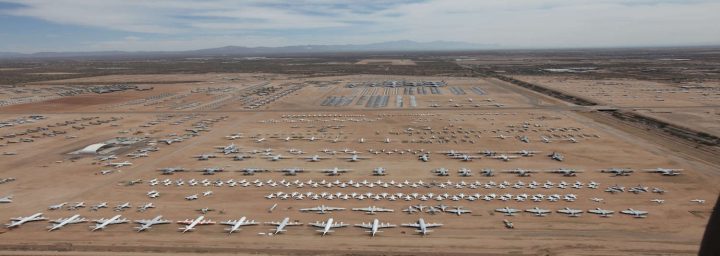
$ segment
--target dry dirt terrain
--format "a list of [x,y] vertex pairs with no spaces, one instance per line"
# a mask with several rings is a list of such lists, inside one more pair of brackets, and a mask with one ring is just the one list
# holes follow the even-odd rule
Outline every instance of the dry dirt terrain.
[[[89,221],[48,232],[48,221],[29,222],[17,228],[0,230],[0,255],[179,255],[203,253],[222,255],[695,255],[720,188],[720,171],[714,163],[588,118],[586,109],[492,78],[435,76],[353,75],[315,77],[261,73],[209,73],[205,74],[112,75],[30,83],[18,88],[1,88],[0,123],[13,124],[0,128],[0,179],[15,178],[0,185],[0,198],[12,194],[12,203],[0,203],[0,221],[42,212],[50,221],[78,214],[89,220],[109,218],[119,214],[131,221],[161,216],[174,222],[136,233],[135,222],[115,225],[91,233]],[[709,132],[718,131],[717,94],[687,93],[660,94],[663,84],[637,85],[632,81],[604,81],[609,86],[598,89],[592,81],[555,80],[551,77],[521,77],[582,95],[591,94],[619,107],[634,107],[655,111],[668,106],[682,107],[657,116],[672,119],[687,118]],[[198,226],[193,232],[179,233],[177,221],[200,217],[219,222],[244,218],[260,222],[229,235],[220,224]],[[272,225],[261,224],[286,218],[306,224],[330,219],[352,225],[323,236],[309,225],[287,227],[287,232],[271,236]],[[99,154],[69,154],[90,145],[120,137],[142,138],[140,142],[101,150]],[[87,86],[134,84],[139,88],[101,94],[77,90],[66,96],[56,94]],[[443,205],[471,210],[469,214],[402,212],[409,207]],[[354,225],[376,219],[399,226],[385,229],[374,237]],[[425,236],[399,225],[419,220],[444,224]],[[494,210],[505,207],[523,210],[537,207],[553,211],[543,218],[524,211],[510,217]],[[298,210],[323,205],[348,209],[325,214],[314,214]],[[349,209],[374,205],[395,211],[371,215]],[[443,87],[386,85],[393,82],[443,82]],[[334,195],[338,193],[352,198],[278,197],[267,199],[267,195]],[[645,170],[659,168],[681,169],[679,176],[665,176]],[[630,176],[617,176],[599,171],[614,168],[634,169]],[[636,218],[619,212],[630,208],[649,212],[645,218]],[[339,176],[327,176],[322,170],[336,167],[351,170]],[[556,211],[566,207],[582,210],[581,216],[571,217]],[[609,218],[587,212],[595,207],[615,211]],[[562,168],[578,170],[577,176],[567,176],[550,172]],[[473,157],[465,162],[446,154],[452,150]],[[216,148],[235,144],[240,152],[225,154]],[[185,171],[163,176],[161,168],[182,167]],[[304,172],[288,177],[279,169],[302,168]],[[139,149],[158,148],[143,157],[131,158]],[[527,177],[510,172],[516,168],[535,171]],[[373,168],[385,167],[387,176],[373,176]],[[225,171],[203,176],[204,168],[220,168]],[[90,211],[91,206],[107,201],[109,208]],[[241,170],[250,168],[267,170],[249,176]],[[447,168],[450,176],[437,176],[432,170]],[[353,153],[365,159],[353,163],[345,159]],[[624,186],[624,192],[606,193],[607,188]],[[499,155],[518,156],[506,162],[492,157]],[[127,161],[133,165],[116,168],[108,164]],[[137,209],[148,202],[157,206],[142,212]],[[115,206],[128,202],[132,208],[114,211]],[[77,202],[85,202],[86,208],[67,210]],[[316,162],[305,160],[314,154],[327,159]],[[565,157],[560,162],[549,157],[554,151]],[[458,175],[461,168],[473,170],[469,177]],[[481,176],[482,169],[494,169],[494,176]],[[194,157],[205,154],[216,156],[203,162]],[[68,202],[59,210],[48,210],[48,206]],[[395,65],[409,65],[403,60],[387,60]],[[520,150],[534,151],[532,156],[520,156]],[[240,161],[232,160],[237,154],[251,157]],[[529,198],[540,193],[544,197],[536,202]],[[506,228],[502,220],[512,221],[513,229]],[[555,193],[560,197],[556,202],[546,199]],[[159,197],[149,198],[149,191],[158,191]],[[118,157],[105,161],[99,158],[110,155]],[[282,155],[278,161],[271,161],[271,155]],[[635,89],[650,85],[654,91]],[[418,159],[427,152],[429,162]],[[213,209],[203,215],[198,209]],[[371,192],[371,198],[357,197]],[[196,201],[185,198],[197,194]],[[182,141],[166,142],[179,137]]]

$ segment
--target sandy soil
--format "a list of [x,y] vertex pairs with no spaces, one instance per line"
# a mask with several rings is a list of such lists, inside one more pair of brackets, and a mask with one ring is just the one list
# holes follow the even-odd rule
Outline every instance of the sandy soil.
[[[12,193],[15,202],[0,205],[0,220],[42,212],[51,219],[79,214],[89,219],[106,218],[119,214],[133,220],[161,215],[173,221],[198,217],[197,208],[216,208],[205,217],[219,222],[244,216],[257,221],[278,221],[285,217],[305,223],[331,218],[352,224],[378,219],[395,224],[414,222],[419,218],[445,224],[427,237],[418,236],[408,228],[391,228],[373,238],[357,227],[346,227],[322,238],[310,226],[288,227],[288,232],[277,236],[257,235],[268,231],[272,226],[250,226],[228,237],[219,225],[203,226],[190,233],[180,234],[177,224],[162,225],[142,234],[133,231],[130,224],[115,225],[101,232],[88,232],[89,223],[72,225],[55,232],[46,232],[47,222],[33,222],[13,230],[0,230],[0,255],[141,255],[148,251],[167,254],[182,253],[313,255],[502,255],[618,255],[695,254],[719,188],[720,175],[717,167],[693,160],[635,136],[595,122],[574,112],[571,108],[532,93],[515,90],[493,81],[445,78],[451,86],[465,88],[467,95],[454,95],[445,87],[442,95],[418,95],[420,105],[436,100],[445,107],[394,108],[394,102],[386,109],[355,107],[322,107],[318,104],[328,95],[350,95],[358,90],[343,88],[347,81],[386,79],[364,76],[316,78],[312,80],[341,81],[325,88],[310,84],[257,110],[246,110],[236,101],[229,101],[219,109],[173,109],[198,101],[201,107],[229,93],[192,93],[193,88],[228,87],[231,95],[263,82],[280,88],[310,81],[278,75],[210,74],[181,76],[119,76],[78,79],[74,82],[149,81],[205,81],[193,84],[156,85],[152,91],[76,96],[38,103],[0,108],[0,120],[9,120],[32,113],[48,116],[44,121],[0,128],[1,135],[86,117],[123,119],[78,130],[69,126],[50,127],[68,132],[54,137],[40,137],[31,142],[4,144],[0,150],[16,152],[15,156],[0,156],[0,178],[15,177],[17,181],[0,185],[0,197]],[[599,189],[498,189],[385,188],[231,187],[150,186],[146,183],[126,187],[126,181],[157,179],[266,180],[360,180],[500,182],[600,182]],[[147,158],[130,159],[118,151],[119,161],[129,160],[134,164],[110,175],[97,175],[104,168],[91,157],[74,159],[65,153],[119,136],[147,136],[154,140],[184,133],[195,121],[229,116],[213,125],[210,131],[177,144],[163,145]],[[577,194],[577,202],[446,201],[300,200],[264,199],[265,194],[276,192],[445,193]],[[200,162],[191,156],[214,152],[214,147],[234,143],[244,150],[272,148],[279,154],[290,156],[289,148],[301,149],[311,156],[324,148],[356,150],[373,159],[352,163],[335,158],[313,163],[296,158],[273,162],[258,157],[239,162],[222,157]],[[606,219],[586,213],[576,219],[553,213],[543,219],[526,213],[507,218],[492,210],[507,206],[525,210],[536,206],[553,210],[569,207],[587,210],[597,207],[618,211],[630,208],[650,211],[649,218],[637,219],[620,214]],[[539,150],[538,155],[505,162],[487,158],[466,162],[448,158],[436,151],[457,150],[476,152],[487,149],[496,151]],[[517,168],[548,170],[562,167],[583,170],[576,178],[542,172],[526,178],[500,172],[494,177],[458,177],[459,168],[503,170]],[[127,201],[135,207],[151,201],[158,207],[143,213],[131,209],[118,213],[111,210],[47,211],[49,204],[81,202],[90,205],[105,201],[112,207]],[[297,167],[316,170],[335,166],[354,170],[336,178],[314,171],[290,177],[274,172],[245,176],[235,170],[250,167],[274,169]],[[473,211],[469,216],[406,214],[399,210],[417,204],[462,206]],[[374,205],[397,210],[373,216],[348,210],[324,215],[298,212],[299,208],[312,207],[322,204],[348,208]],[[606,193],[602,190],[614,184],[630,187],[638,185],[667,189],[665,194]],[[468,97],[493,100],[509,105],[505,107],[447,107],[450,98],[460,101]],[[157,169],[178,166],[190,169],[221,167],[229,170],[209,177],[195,171],[166,176],[160,175]],[[430,162],[420,162],[415,154],[369,154],[368,149],[421,149],[432,152]],[[685,169],[682,176],[667,177],[639,170],[660,167]],[[612,167],[632,168],[639,172],[627,177],[614,177],[596,170]],[[573,136],[580,138],[578,144],[560,140],[547,143],[540,142],[541,135],[562,137]],[[135,102],[165,93],[184,96],[176,99]],[[447,143],[409,143],[434,136],[448,138]],[[214,195],[187,202],[185,196],[212,190]],[[451,177],[435,177],[430,170],[441,167],[449,168]],[[371,177],[372,168],[384,166],[390,174],[383,177]],[[545,155],[557,150],[567,157],[563,162],[553,161]],[[320,141],[276,139],[289,136],[318,137]],[[246,137],[231,142],[224,136],[241,131]],[[154,125],[143,125],[169,113],[173,117]],[[488,94],[475,96],[468,88],[481,86]],[[194,112],[200,115],[178,125],[171,124]],[[157,189],[162,196],[151,200],[145,193]],[[516,229],[505,229],[501,220],[512,220]],[[259,144],[249,137],[256,135],[267,139]],[[525,144],[516,137],[526,135],[532,140]],[[707,199],[705,204],[690,203],[690,199]],[[666,199],[665,205],[649,201],[654,198]],[[589,200],[594,197],[604,198],[602,204]],[[267,209],[277,202],[278,206],[272,213]],[[227,80],[235,76],[243,82]],[[414,128],[412,135],[402,132]],[[502,133],[507,139],[495,138]]]

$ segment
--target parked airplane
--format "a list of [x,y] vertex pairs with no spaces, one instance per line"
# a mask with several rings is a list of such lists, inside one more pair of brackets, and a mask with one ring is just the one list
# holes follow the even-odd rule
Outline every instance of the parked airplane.
[[61,228],[67,225],[71,224],[75,224],[85,222],[87,221],[87,219],[81,218],[79,214],[77,214],[67,218],[62,218],[50,221],[50,222],[55,223],[57,223],[51,226],[47,227],[50,229],[47,231],[53,231]]
[[600,208],[594,208],[596,209],[592,209],[588,210],[589,213],[601,215],[599,216],[603,217],[611,217],[614,212],[614,211],[602,209]]
[[352,170],[353,169],[341,169],[337,167],[335,167],[331,169],[322,169],[321,172],[325,173],[329,176],[339,176],[340,174],[348,172]]
[[557,170],[551,170],[548,172],[553,173],[557,173],[562,174],[562,176],[570,177],[575,176],[576,176],[577,173],[579,173],[583,172],[578,170],[572,169],[561,168]]
[[370,233],[373,238],[378,232],[382,232],[382,231],[378,229],[385,228],[392,228],[397,226],[389,223],[380,223],[379,219],[374,219],[372,223],[367,223],[357,224],[354,226],[363,228],[370,229],[369,231],[365,231]]
[[562,161],[564,160],[564,156],[561,154],[557,152],[552,152],[552,153],[548,155],[551,159],[558,161]]
[[345,210],[345,208],[335,207],[328,207],[324,205],[319,205],[321,206],[310,208],[303,208],[299,210],[302,212],[310,211],[315,212],[321,214],[323,214],[334,211]]
[[635,171],[631,170],[633,169],[619,168],[608,168],[610,169],[605,169],[599,170],[603,173],[609,173],[614,174],[611,176],[628,176]]
[[226,228],[225,231],[228,231],[228,234],[231,234],[239,230],[241,226],[254,225],[255,225],[259,224],[254,221],[255,220],[246,221],[246,217],[244,216],[240,218],[242,219],[236,220],[230,220],[222,222],[219,223],[223,225],[227,225],[231,226],[230,228]]
[[705,202],[705,200],[701,199],[693,199],[691,200],[690,201],[690,202],[694,202],[700,204],[704,204]]
[[99,161],[106,161],[110,160],[117,159],[117,156],[115,155],[110,155],[108,156],[104,156],[97,158]]
[[373,176],[385,176],[387,173],[385,168],[381,167],[378,167],[373,169]]
[[284,172],[286,176],[294,176],[300,173],[304,172],[305,171],[301,168],[287,168],[279,170],[280,172]]
[[76,202],[75,204],[68,207],[68,210],[76,210],[80,208],[84,208],[85,207],[85,203],[84,201],[82,202]]
[[659,173],[664,176],[677,176],[681,174],[681,171],[683,171],[683,169],[675,169],[661,168],[657,168],[655,169],[645,169],[645,171],[653,173]]
[[471,213],[471,211],[466,209],[462,209],[462,207],[460,206],[457,207],[452,209],[448,209],[444,211],[446,212],[453,213],[457,215],[458,216],[462,216],[460,215],[468,213],[467,214]]
[[104,164],[107,166],[112,166],[116,168],[118,168],[126,166],[130,166],[133,164],[130,162],[127,161],[123,162],[112,162]]
[[636,210],[631,208],[629,208],[629,209],[621,211],[620,212],[624,214],[631,215],[636,218],[646,218],[648,213],[647,211]]
[[317,232],[321,232],[324,237],[326,234],[334,232],[334,231],[330,229],[335,228],[339,228],[348,226],[348,224],[344,224],[343,222],[334,222],[333,218],[329,218],[326,222],[322,222],[318,221],[314,223],[309,224],[315,227],[322,228],[322,230],[316,230]]
[[48,209],[49,210],[58,210],[63,208],[67,203],[68,202],[64,202],[59,204],[49,206]]
[[292,158],[290,157],[283,156],[279,154],[277,155],[271,155],[265,156],[263,157],[271,161],[278,161],[284,159],[288,159]]
[[521,177],[529,177],[531,173],[536,173],[536,171],[524,169],[521,169],[517,168],[519,169],[507,170],[503,171],[503,172],[516,174]]
[[125,202],[125,203],[118,205],[114,208],[114,211],[124,211],[124,209],[129,208],[131,207],[129,202]]
[[520,158],[520,156],[509,155],[501,154],[499,155],[494,155],[489,157],[491,158],[501,160],[506,162],[513,159]]
[[234,153],[239,153],[239,148],[233,143],[229,144],[231,145],[223,146],[216,146],[215,148],[220,150],[218,151],[226,155]]
[[290,222],[290,218],[288,216],[281,221],[279,222],[265,222],[265,224],[278,226],[272,231],[274,231],[273,234],[278,234],[282,232],[286,232],[285,227],[289,226],[293,226],[302,225],[302,223],[298,222]]
[[358,161],[368,159],[372,159],[368,157],[362,157],[356,154],[352,154],[351,156],[347,157],[341,157],[341,159],[346,159],[350,162],[356,162]]
[[186,171],[182,168],[177,168],[179,167],[172,168],[172,167],[170,168],[163,168],[158,170],[162,172],[160,173],[163,175],[171,175],[177,172],[181,172]]
[[193,158],[197,158],[199,162],[200,161],[206,161],[212,158],[216,158],[216,156],[212,154],[203,154],[199,155],[193,156]]
[[430,161],[429,156],[427,153],[425,154],[423,154],[419,156],[419,160],[420,160],[424,162],[426,162]]
[[569,216],[570,217],[579,217],[580,215],[583,211],[578,209],[572,209],[568,207],[565,207],[565,208],[558,210],[557,211],[557,212],[565,214]]
[[170,221],[165,219],[164,220],[162,215],[159,215],[152,219],[148,219],[136,220],[135,223],[141,224],[140,226],[136,227],[133,228],[137,230],[137,232],[140,232],[151,229],[152,226],[155,225],[164,224],[168,224],[172,222]]
[[211,220],[204,220],[205,217],[202,215],[193,220],[189,219],[188,219],[181,221],[176,222],[180,224],[185,224],[186,226],[182,228],[178,229],[183,233],[194,230],[197,225],[208,225],[215,224],[215,222]]
[[512,216],[516,215],[514,214],[521,211],[520,210],[507,207],[503,207],[505,208],[501,208],[495,209],[496,212],[500,212],[505,214],[507,216]]
[[401,226],[408,227],[412,227],[418,229],[414,231],[416,231],[424,236],[431,232],[430,228],[443,226],[442,225],[444,224],[436,223],[426,223],[423,218],[419,218],[418,222],[413,223],[401,224]]
[[327,157],[322,157],[318,155],[314,155],[309,157],[304,157],[304,159],[308,160],[310,162],[318,162],[324,159],[331,159]]
[[527,209],[524,211],[532,213],[536,216],[543,217],[548,215],[551,211],[547,209],[542,209],[538,207],[533,207],[535,208]]
[[457,155],[449,156],[454,159],[458,159],[462,161],[468,162],[473,160],[474,159],[479,159],[482,157],[478,156],[474,156],[465,154],[460,154],[462,155]]
[[12,203],[12,200],[13,196],[11,195],[10,195],[0,198],[0,203]]
[[9,229],[18,227],[28,222],[38,221],[47,220],[47,218],[43,217],[43,213],[36,213],[32,215],[27,217],[21,217],[11,218],[11,223],[5,225]]
[[231,135],[225,136],[226,139],[231,140],[240,139],[238,138],[243,138],[243,135],[239,134],[233,134]]
[[472,176],[472,171],[470,169],[464,168],[462,168],[458,170],[459,175],[462,177],[468,177]]
[[370,207],[360,208],[352,208],[353,211],[363,211],[367,213],[368,214],[374,214],[377,212],[392,212],[395,210],[391,209],[382,208],[374,206],[368,206]]
[[102,230],[106,228],[107,226],[117,224],[127,223],[129,221],[126,219],[121,219],[121,215],[117,215],[109,219],[103,219],[103,218],[95,220],[96,224],[95,226],[91,226],[93,232],[98,230]]
[[138,208],[137,212],[144,212],[151,208],[155,208],[155,205],[152,203],[147,203],[139,207]]
[[200,173],[201,171],[203,175],[213,175],[218,172],[222,172],[225,171],[221,168],[204,168],[203,170],[199,170]]

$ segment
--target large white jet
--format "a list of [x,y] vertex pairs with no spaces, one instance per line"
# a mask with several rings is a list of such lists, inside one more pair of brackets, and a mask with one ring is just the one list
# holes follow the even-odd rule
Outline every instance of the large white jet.
[[648,213],[647,211],[636,210],[631,208],[629,208],[629,209],[621,211],[620,211],[621,213],[631,215],[636,218],[646,218]]
[[330,229],[335,228],[339,228],[348,226],[348,224],[345,224],[341,222],[334,222],[333,218],[329,218],[326,222],[322,222],[318,221],[319,222],[311,223],[310,225],[315,227],[322,228],[322,230],[316,230],[317,232],[321,232],[323,236],[329,233],[335,232],[334,231]]
[[211,220],[204,220],[204,216],[200,215],[202,216],[200,216],[193,220],[187,219],[182,221],[178,221],[177,223],[187,225],[183,228],[179,228],[183,234],[184,233],[194,230],[197,225],[208,225],[215,224],[215,222]]
[[307,211],[311,211],[316,212],[320,214],[324,214],[332,211],[343,210],[345,210],[345,208],[335,207],[330,207],[323,205],[319,205],[321,206],[310,208],[304,208],[299,210],[303,212]]
[[10,195],[0,198],[0,203],[12,203],[12,200],[13,196],[11,195]]
[[84,218],[83,218],[78,214],[77,214],[67,218],[62,218],[55,220],[49,222],[56,223],[51,226],[47,227],[50,229],[47,231],[53,231],[61,228],[67,225],[71,224],[75,224],[85,222],[88,220]]
[[378,219],[374,219],[372,223],[367,223],[357,224],[354,226],[369,229],[371,230],[365,231],[371,233],[372,234],[370,235],[374,237],[376,233],[381,232],[383,232],[378,229],[385,228],[392,228],[397,226],[389,223],[380,223]]
[[371,206],[370,207],[360,208],[352,208],[353,211],[363,211],[367,213],[368,214],[374,214],[377,212],[394,212],[394,210],[393,209],[379,208],[381,207]]
[[236,231],[240,230],[240,227],[250,225],[257,225],[258,223],[253,220],[247,221],[245,216],[241,217],[241,219],[237,220],[230,220],[222,222],[219,223],[225,225],[230,225],[231,227],[230,228],[226,228],[225,231],[228,231],[228,234],[232,234]]
[[507,216],[512,216],[516,215],[514,214],[521,211],[520,210],[507,207],[503,207],[505,208],[501,208],[495,209],[495,211],[503,213]]
[[165,219],[164,220],[162,215],[159,215],[152,219],[147,220],[149,219],[136,220],[135,223],[141,224],[140,226],[136,227],[133,228],[137,230],[137,232],[140,232],[151,229],[152,225],[164,224],[168,224],[172,222],[170,221]]
[[98,219],[93,221],[96,222],[96,226],[91,226],[92,230],[91,231],[104,230],[107,226],[117,224],[127,223],[129,221],[126,219],[121,219],[121,215],[117,215],[109,219]]
[[285,217],[281,222],[265,222],[265,224],[273,225],[277,226],[273,231],[275,232],[272,234],[277,234],[281,232],[286,232],[285,227],[288,226],[293,226],[302,225],[302,223],[298,222],[290,222],[290,218],[289,217]]
[[47,220],[47,218],[43,217],[43,213],[36,213],[32,215],[27,217],[19,217],[13,218],[11,219],[11,223],[5,225],[8,229],[18,227],[28,222]]
[[112,162],[104,164],[107,166],[112,166],[118,168],[126,166],[131,166],[132,164],[131,162],[125,161],[123,162]]
[[401,226],[410,227],[416,228],[418,230],[414,230],[417,232],[423,235],[423,236],[426,235],[431,232],[430,228],[443,226],[442,225],[444,224],[436,223],[426,223],[423,218],[419,218],[419,220],[415,223],[401,224]]
[[603,217],[611,217],[614,212],[615,211],[602,209],[600,208],[595,208],[597,209],[592,209],[588,210],[589,213],[601,215],[599,216]]
[[566,207],[564,208],[556,211],[560,213],[567,214],[568,216],[569,217],[579,217],[580,215],[583,211],[578,209],[572,209],[568,207]]
[[524,210],[527,212],[533,213],[535,216],[542,217],[547,216],[551,211],[547,209],[542,209],[538,207],[534,207],[534,208]]

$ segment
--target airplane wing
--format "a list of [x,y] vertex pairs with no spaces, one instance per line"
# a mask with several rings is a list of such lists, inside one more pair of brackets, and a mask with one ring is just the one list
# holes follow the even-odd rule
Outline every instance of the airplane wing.
[[366,228],[368,229],[372,229],[372,224],[370,223],[364,223],[360,224],[355,224],[356,227]]
[[338,228],[348,226],[348,224],[340,223],[334,223],[336,224],[332,224],[331,227],[334,228]]
[[377,227],[382,228],[389,228],[396,227],[396,225],[385,223],[381,224]]
[[310,223],[310,225],[316,227],[320,228],[324,228],[325,226],[325,222],[317,222],[313,223]]
[[407,224],[401,224],[401,226],[409,227],[413,227],[418,228],[420,227],[420,225],[416,223],[409,223]]
[[426,225],[425,226],[429,228],[442,226],[444,224],[434,223],[426,223]]
[[301,211],[318,211],[323,210],[319,207],[314,207],[312,208],[306,208],[298,209]]
[[156,220],[148,220],[144,219],[142,220],[136,220],[135,223],[138,223],[143,225],[154,224],[166,224],[171,222],[169,220],[165,220],[163,219],[155,221]]
[[334,207],[325,207],[325,210],[331,210],[329,211],[336,210],[343,210],[346,208]]

